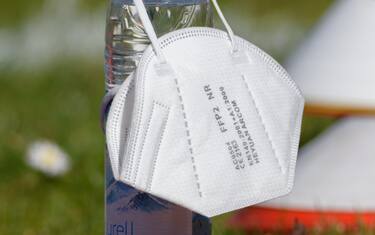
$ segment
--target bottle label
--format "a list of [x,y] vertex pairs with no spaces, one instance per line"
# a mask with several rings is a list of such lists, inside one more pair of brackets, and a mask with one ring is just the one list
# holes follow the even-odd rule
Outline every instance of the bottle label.
[[[145,193],[139,191],[131,187],[120,182],[115,181],[111,172],[110,165],[107,159],[106,168],[107,183],[106,186],[106,235],[145,235],[149,234],[158,235],[173,235],[177,234],[182,235],[192,235],[193,228],[192,223],[194,214],[190,211],[166,201]],[[202,224],[204,223],[195,221],[195,224]]]

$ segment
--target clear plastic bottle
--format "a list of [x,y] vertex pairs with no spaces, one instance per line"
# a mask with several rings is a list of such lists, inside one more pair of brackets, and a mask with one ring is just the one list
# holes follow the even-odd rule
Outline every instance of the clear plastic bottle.
[[[171,203],[136,190],[129,186],[114,180],[107,156],[106,161],[106,222],[105,235],[211,235],[211,227],[209,219]],[[109,0],[110,4],[107,15],[105,59],[106,95],[103,103],[102,116],[104,121],[113,92],[110,92],[112,88],[120,84],[134,71],[143,52],[150,43],[138,16],[132,0]],[[158,36],[182,28],[196,26],[212,26],[212,11],[208,0],[143,0]]]
[[[105,54],[106,64],[105,69],[107,90],[115,85],[120,84],[134,71],[143,52],[150,43],[145,33],[132,0],[112,0],[108,11],[106,33],[106,47]],[[144,0],[147,10],[157,33],[160,36],[166,33],[182,28],[194,26],[208,26],[212,25],[212,12],[208,0]]]

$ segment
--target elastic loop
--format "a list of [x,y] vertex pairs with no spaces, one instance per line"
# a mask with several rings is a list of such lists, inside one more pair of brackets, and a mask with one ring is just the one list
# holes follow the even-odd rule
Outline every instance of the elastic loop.
[[238,51],[237,45],[236,45],[234,33],[232,29],[226,19],[217,1],[218,0],[211,0],[216,10],[218,15],[222,22],[228,34],[230,40],[232,44],[232,52],[235,53]]
[[134,3],[137,9],[140,18],[146,32],[150,40],[155,53],[158,59],[161,64],[165,64],[166,60],[157,37],[156,33],[148,16],[146,8],[143,2],[143,0],[134,0]]
[[[159,42],[156,33],[148,16],[146,8],[143,2],[143,0],[134,0],[134,3],[137,9],[140,18],[146,32],[150,40],[155,53],[158,59],[161,64],[165,64],[166,63],[166,59],[163,53]],[[211,0],[227,32],[232,45],[232,53],[236,53],[238,51],[237,46],[235,41],[235,37],[232,29],[228,23],[222,12],[218,3],[217,0]]]

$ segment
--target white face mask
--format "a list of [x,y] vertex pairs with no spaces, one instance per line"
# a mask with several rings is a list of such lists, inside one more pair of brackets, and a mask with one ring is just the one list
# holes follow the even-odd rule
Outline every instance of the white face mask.
[[152,45],[145,52],[134,75],[124,84],[115,98],[111,108],[107,124],[107,138],[110,157],[116,179],[131,185],[138,189],[183,206],[197,212],[210,217],[262,202],[288,193],[293,186],[294,170],[298,148],[304,101],[299,90],[284,69],[268,55],[252,44],[233,35],[232,31],[222,15],[217,3],[213,1],[228,32],[210,28],[189,28],[169,33],[158,40],[141,0],[134,0]]

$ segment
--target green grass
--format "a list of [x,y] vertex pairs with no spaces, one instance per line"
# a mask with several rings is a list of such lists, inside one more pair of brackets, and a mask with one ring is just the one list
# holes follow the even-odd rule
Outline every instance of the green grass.
[[[0,234],[25,234],[29,235],[38,234],[103,234],[104,222],[104,197],[103,152],[104,142],[98,119],[103,80],[101,66],[92,66],[81,64],[79,68],[74,62],[55,66],[42,73],[2,73],[0,81],[1,90],[0,95],[0,194]],[[73,165],[71,172],[62,178],[56,180],[48,178],[35,172],[25,165],[24,160],[25,149],[30,142],[40,138],[45,138],[55,141],[63,147],[72,157]]]
[[[308,26],[311,26],[322,13],[334,0],[316,0],[313,2],[308,2],[297,0],[236,0],[235,5],[232,0],[221,0],[222,5],[226,7],[231,7],[239,11],[245,12],[246,14],[255,16],[259,18],[264,18],[272,14],[284,15]],[[42,9],[44,4],[47,0],[15,0],[11,1],[2,1],[0,9],[0,29],[3,27],[17,27],[19,26]],[[110,0],[76,0],[82,10],[91,10],[103,5],[107,4]]]
[[[0,29],[3,27],[18,27],[28,19],[32,17],[42,10],[45,2],[50,1],[59,1],[57,0],[19,0],[5,1],[5,0],[1,2],[0,13]],[[104,5],[108,2],[107,0],[103,1],[104,0],[73,0],[78,3],[79,7],[83,10],[91,10]]]

